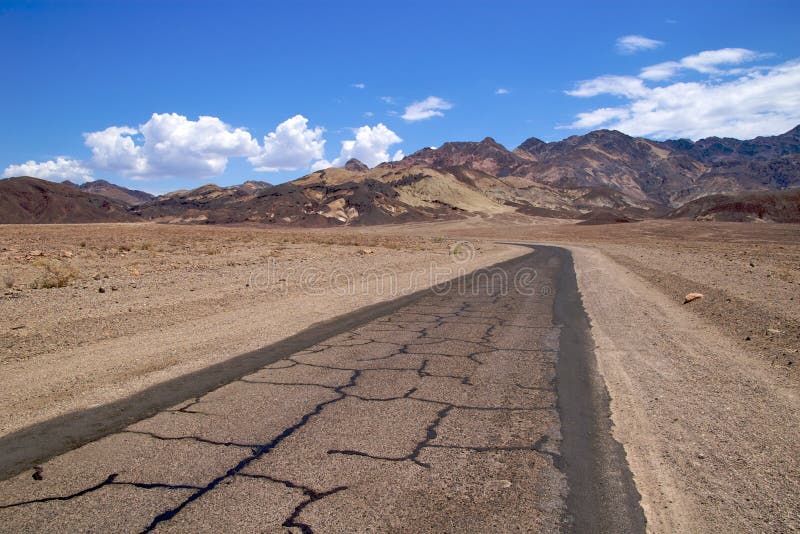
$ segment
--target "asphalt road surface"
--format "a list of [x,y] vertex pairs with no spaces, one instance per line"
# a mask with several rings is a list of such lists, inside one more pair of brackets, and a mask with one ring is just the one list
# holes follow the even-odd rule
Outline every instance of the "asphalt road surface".
[[587,319],[581,307],[569,253],[557,248],[536,247],[532,253],[438,291],[421,293],[323,325],[277,347],[269,347],[217,369],[174,382],[119,403],[45,423],[0,439],[0,530],[6,532],[41,531],[71,532],[228,531],[269,532],[509,532],[644,532],[644,519],[621,447],[610,438],[607,395],[595,372]]

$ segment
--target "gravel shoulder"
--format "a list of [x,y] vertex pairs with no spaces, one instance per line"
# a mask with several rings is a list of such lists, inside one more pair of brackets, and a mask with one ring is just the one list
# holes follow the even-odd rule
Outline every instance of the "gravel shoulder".
[[625,447],[652,532],[746,531],[792,531],[800,529],[800,496],[797,491],[800,474],[796,445],[800,439],[800,399],[797,388],[775,380],[775,370],[726,338],[717,327],[683,307],[596,249],[572,246],[578,281],[585,307],[591,318],[598,363],[610,393],[615,436]]

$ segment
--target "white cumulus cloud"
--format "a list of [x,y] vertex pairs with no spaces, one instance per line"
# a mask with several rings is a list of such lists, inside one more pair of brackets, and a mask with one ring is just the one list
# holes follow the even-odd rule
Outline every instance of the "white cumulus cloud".
[[661,41],[649,38],[639,35],[626,35],[617,39],[616,46],[618,51],[623,54],[632,54],[644,50],[650,50],[661,46],[665,43]]
[[249,162],[254,166],[256,171],[294,170],[308,167],[311,162],[324,157],[324,146],[326,141],[323,137],[324,129],[320,127],[308,128],[308,119],[301,115],[296,115],[279,124],[275,130],[264,137],[263,146],[258,154],[248,157]]
[[332,161],[323,159],[316,162],[311,167],[312,171],[343,165],[352,158],[357,159],[370,167],[386,161],[401,159],[405,156],[401,150],[397,150],[391,157],[389,153],[389,147],[403,141],[398,135],[380,122],[375,126],[363,126],[355,130],[355,139],[343,140],[339,156]]
[[6,167],[3,173],[3,177],[27,176],[56,181],[70,180],[76,182],[92,181],[92,171],[83,162],[65,157],[58,157],[54,160],[50,160],[41,162],[30,160],[24,163],[16,165],[10,165]]
[[29,176],[55,181],[70,180],[74,182],[90,182],[95,178],[92,178],[92,170],[86,166],[83,162],[73,159],[60,156],[53,160],[43,161],[38,162],[33,160],[27,161],[18,165],[9,165],[3,172],[3,178],[8,178],[12,176]]
[[453,108],[452,104],[441,98],[433,96],[430,96],[421,101],[414,102],[405,108],[405,112],[401,117],[408,121],[417,121],[444,115],[443,111]]
[[112,126],[101,131],[84,134],[85,144],[92,149],[91,164],[98,169],[114,171],[126,175],[144,178],[183,177],[190,178],[207,178],[219,176],[224,172],[230,157],[252,156],[259,152],[259,144],[245,128],[232,128],[217,117],[201,116],[195,121],[175,113],[154,113],[149,120],[137,128]]
[[[603,107],[580,113],[569,127],[578,129],[602,127],[616,129],[632,135],[658,138],[685,137],[694,139],[710,136],[728,136],[740,138],[750,138],[760,135],[773,135],[787,131],[800,123],[800,58],[780,64],[756,69],[723,71],[720,66],[737,64],[764,56],[745,49],[736,48],[702,52],[677,61],[645,68],[640,76],[657,85],[648,87],[639,79],[628,76],[606,76],[580,83],[577,89],[567,93],[574,96],[588,97],[606,94],[619,96],[628,101],[624,105],[611,108]],[[679,69],[690,69],[706,76],[698,81],[669,83],[665,81]]]
[[509,94],[510,91],[507,89],[502,87],[497,89],[496,88],[495,95],[504,95]]
[[95,169],[126,173],[143,174],[147,173],[147,160],[142,153],[142,147],[136,144],[133,137],[139,134],[138,130],[128,127],[119,127],[113,126],[101,131],[84,134],[85,144],[92,149],[92,158],[91,163]]

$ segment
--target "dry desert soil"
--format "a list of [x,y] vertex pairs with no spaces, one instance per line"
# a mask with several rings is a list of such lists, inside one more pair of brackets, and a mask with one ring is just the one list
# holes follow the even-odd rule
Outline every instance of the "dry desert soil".
[[[264,228],[128,224],[0,226],[0,413],[0,436],[65,413],[111,402],[153,385],[283,339],[314,323],[430,285],[434,282],[524,254],[528,249],[508,243],[547,243],[571,250],[582,301],[591,321],[597,364],[608,390],[615,438],[623,445],[651,532],[746,531],[800,531],[800,371],[800,225],[660,221],[607,225],[577,225],[570,221],[500,215],[449,222],[301,231]],[[685,294],[699,291],[704,297],[683,305]]]

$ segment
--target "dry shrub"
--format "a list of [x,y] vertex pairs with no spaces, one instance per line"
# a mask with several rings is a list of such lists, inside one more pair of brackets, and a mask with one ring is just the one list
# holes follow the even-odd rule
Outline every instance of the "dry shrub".
[[71,281],[76,278],[77,273],[71,266],[55,261],[45,261],[40,264],[43,268],[43,273],[41,277],[34,281],[31,285],[32,288],[44,289],[65,287]]
[[10,289],[14,287],[15,283],[15,278],[10,274],[6,274],[3,278],[3,283],[5,288]]

